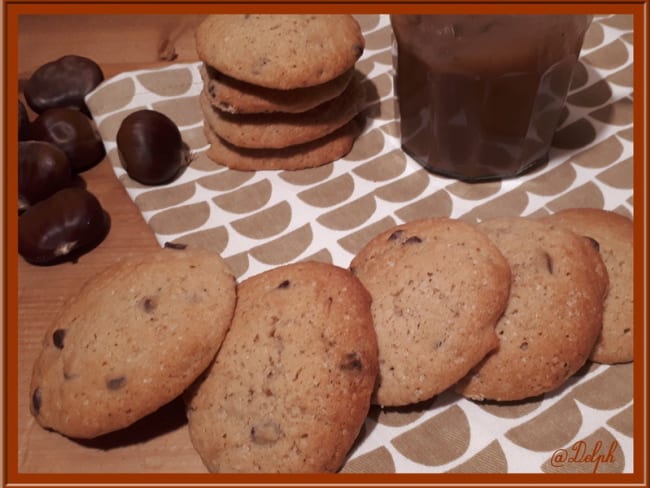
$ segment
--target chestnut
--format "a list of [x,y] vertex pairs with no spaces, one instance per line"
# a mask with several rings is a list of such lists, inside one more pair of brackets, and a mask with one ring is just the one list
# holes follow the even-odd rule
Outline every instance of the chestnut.
[[110,219],[95,196],[85,189],[73,187],[60,190],[50,197],[37,203],[28,209],[19,217],[18,228],[18,252],[28,262],[39,265],[50,265],[75,259],[95,247],[104,240],[110,228]]
[[55,145],[44,141],[24,141],[19,143],[18,154],[18,192],[19,200],[18,205],[20,213],[36,203],[49,197],[58,191],[72,184],[73,176],[70,163],[65,153]]
[[101,161],[106,154],[102,139],[93,121],[77,109],[63,108],[49,109],[38,115],[31,125],[32,137],[37,140],[47,141],[56,145],[64,151],[70,161],[73,171],[77,173],[87,170]]
[[89,115],[91,115],[85,103],[85,96],[100,84],[104,79],[103,72],[96,62],[86,57],[75,55],[67,55],[39,67],[25,83],[24,92],[25,99],[30,107],[39,114],[50,108],[73,107]]
[[19,141],[30,140],[30,122],[26,107],[19,99],[18,104],[18,110],[19,122],[18,131]]
[[128,175],[134,180],[146,185],[157,185],[169,182],[179,174],[180,170],[189,164],[190,160],[189,149],[182,139],[181,133],[175,123],[165,115],[159,112],[152,110],[143,109],[130,114],[122,122],[118,130],[116,138],[117,147],[120,160]]

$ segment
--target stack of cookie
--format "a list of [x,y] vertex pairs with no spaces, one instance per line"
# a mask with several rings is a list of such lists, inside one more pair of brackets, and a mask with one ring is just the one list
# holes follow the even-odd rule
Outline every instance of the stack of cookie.
[[199,25],[196,34],[197,54],[204,64],[202,70],[204,89],[200,96],[200,104],[205,118],[204,131],[210,147],[206,155],[217,163],[237,170],[300,169],[318,166],[331,162],[347,154],[361,131],[362,125],[358,117],[364,101],[364,94],[354,67],[366,45],[359,25],[351,15],[211,15]]

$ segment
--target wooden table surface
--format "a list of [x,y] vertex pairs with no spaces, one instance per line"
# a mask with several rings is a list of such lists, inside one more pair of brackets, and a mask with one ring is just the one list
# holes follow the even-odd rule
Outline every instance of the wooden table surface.
[[[75,442],[55,433],[46,431],[36,424],[29,411],[29,384],[33,362],[40,348],[45,330],[68,298],[76,293],[87,279],[119,260],[129,256],[150,252],[158,246],[153,234],[115,176],[107,159],[82,175],[89,190],[94,193],[111,216],[112,225],[108,238],[98,247],[75,262],[48,267],[33,266],[20,259],[18,265],[19,374],[18,403],[18,471],[22,473],[91,472],[205,472],[203,465],[191,446],[185,425],[184,411],[180,402],[174,402],[126,431],[85,443]],[[201,17],[197,15],[178,16],[152,15],[121,16],[109,15],[77,16],[51,16],[21,16],[19,24],[19,53],[18,68],[20,80],[28,78],[31,72],[44,63],[67,54],[84,55],[98,62],[107,78],[124,71],[160,66],[174,62],[196,61],[193,31]]]

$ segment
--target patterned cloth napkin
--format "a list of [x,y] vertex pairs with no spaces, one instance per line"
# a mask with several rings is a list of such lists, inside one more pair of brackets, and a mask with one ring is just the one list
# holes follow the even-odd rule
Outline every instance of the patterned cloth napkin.
[[[279,171],[240,172],[217,166],[204,154],[207,148],[198,96],[203,86],[199,71],[200,63],[178,64],[161,69],[126,72],[106,81],[86,98],[117,176],[161,244],[173,242],[209,248],[222,254],[240,280],[279,265],[310,258],[345,267],[371,236],[393,225],[422,217],[445,216],[475,221],[502,215],[543,215],[568,207],[598,207],[633,216],[633,168],[632,151],[633,47],[632,16],[596,16],[588,31],[561,126],[556,134],[548,163],[517,179],[469,184],[431,174],[401,151],[393,81],[392,34],[388,15],[358,15],[366,40],[366,50],[356,66],[365,76],[367,127],[348,156],[320,168],[293,172]],[[559,391],[528,401],[504,404],[474,403],[447,392],[430,401],[407,408],[387,409],[372,408],[359,440],[342,472],[631,472],[633,451],[632,392],[632,364],[609,366],[588,364]],[[120,164],[114,139],[120,124],[128,114],[144,107],[164,112],[180,127],[184,139],[193,151],[193,161],[178,179],[165,186],[147,187],[131,180]]]

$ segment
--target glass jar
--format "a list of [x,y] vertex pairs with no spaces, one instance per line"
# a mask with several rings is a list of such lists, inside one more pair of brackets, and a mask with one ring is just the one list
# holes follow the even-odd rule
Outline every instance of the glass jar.
[[396,86],[401,124],[402,148],[429,171],[468,181],[513,177],[546,160],[553,135],[560,121],[573,73],[591,17],[586,15],[391,15],[391,22],[397,47]]

